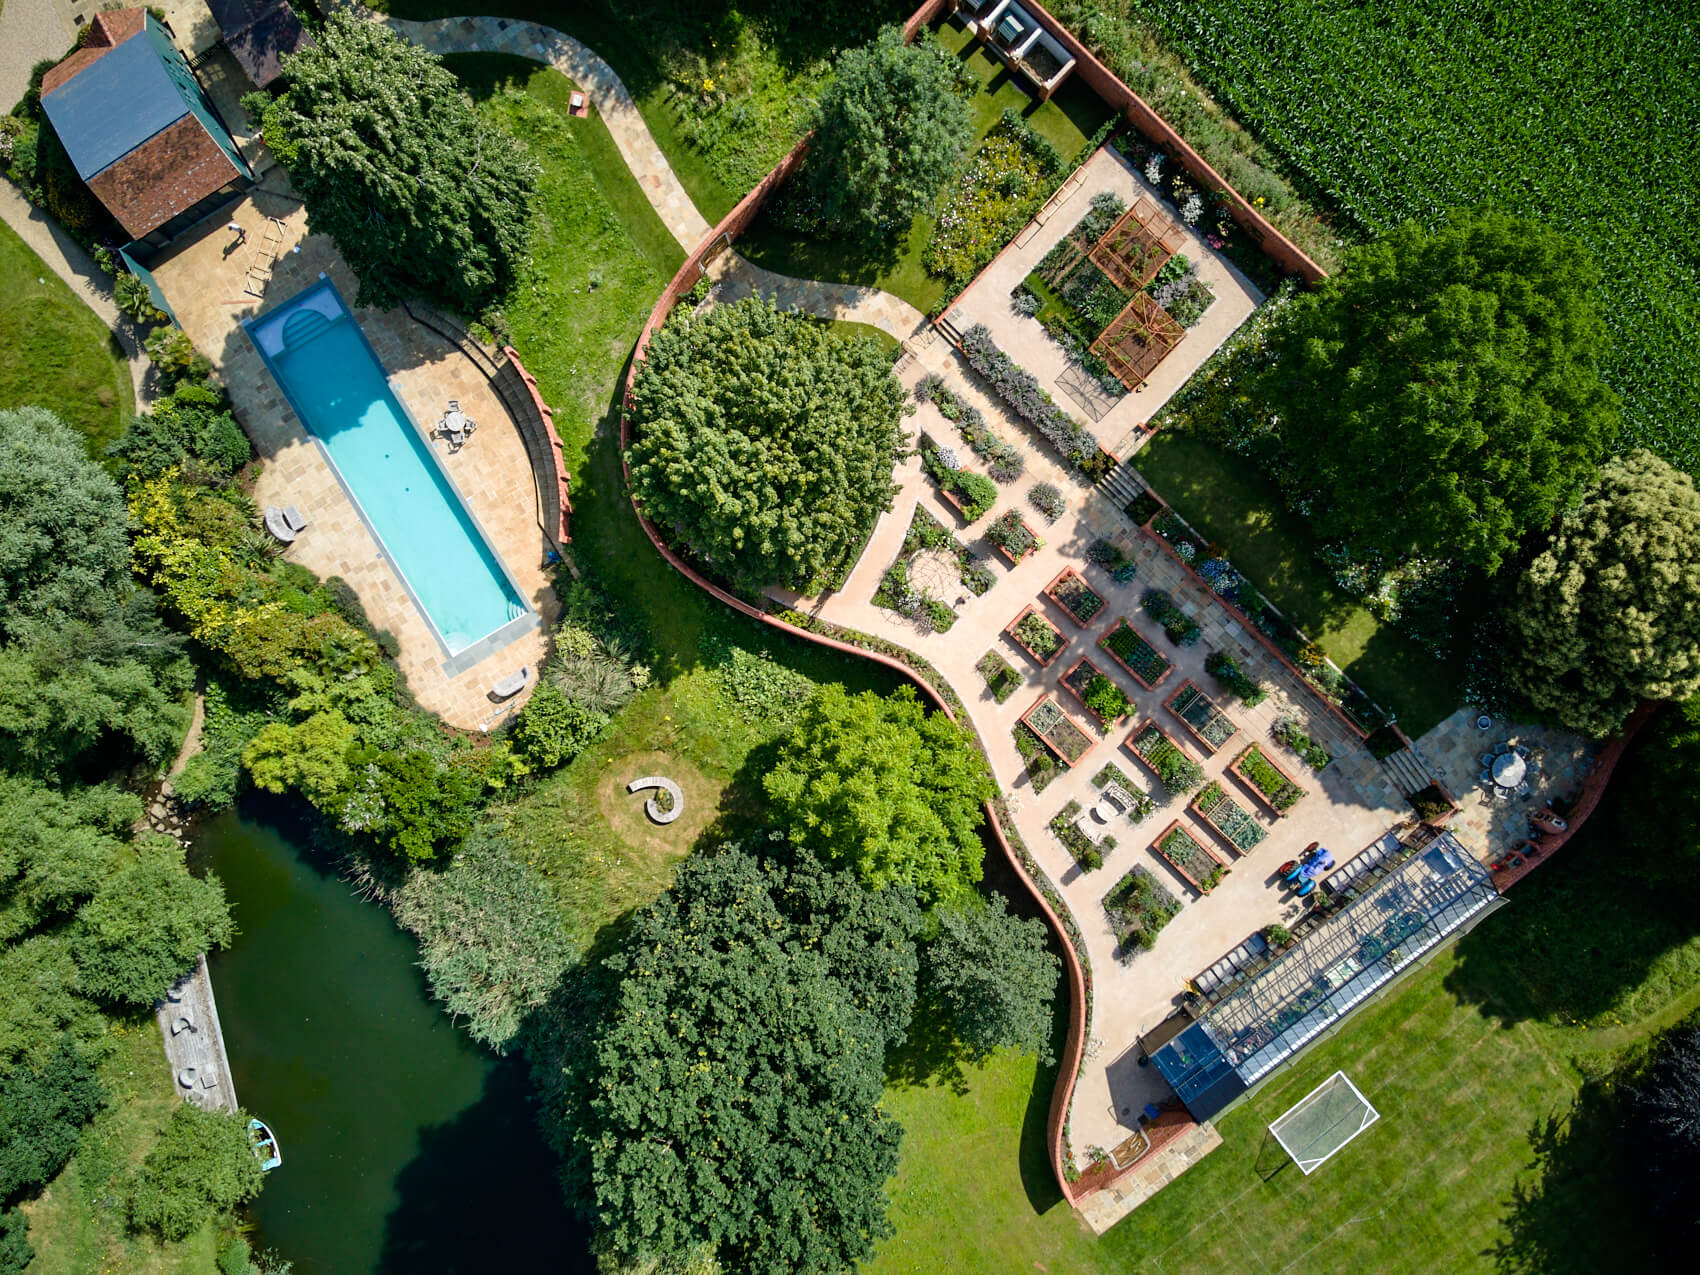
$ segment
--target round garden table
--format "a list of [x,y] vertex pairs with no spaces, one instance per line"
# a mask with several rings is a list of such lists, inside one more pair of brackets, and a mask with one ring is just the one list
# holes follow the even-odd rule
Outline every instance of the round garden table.
[[1502,788],[1515,788],[1522,783],[1526,775],[1527,767],[1525,760],[1515,753],[1505,753],[1495,758],[1491,766],[1491,771],[1494,782]]

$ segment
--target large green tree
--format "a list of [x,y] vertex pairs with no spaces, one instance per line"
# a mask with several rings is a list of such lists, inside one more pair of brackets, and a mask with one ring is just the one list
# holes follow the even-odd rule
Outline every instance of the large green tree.
[[105,879],[78,912],[71,930],[72,947],[85,991],[104,1000],[143,1008],[152,1006],[177,978],[194,966],[197,955],[228,942],[235,930],[217,877],[195,878],[186,868],[181,847],[167,838],[148,836],[139,841],[136,857]]
[[131,1197],[131,1220],[136,1226],[154,1230],[169,1240],[181,1240],[258,1194],[263,1184],[263,1172],[249,1147],[246,1113],[203,1109],[188,1103],[177,1105],[160,1139],[138,1169]]
[[1047,930],[1042,920],[1011,916],[1001,895],[993,894],[988,905],[976,899],[971,905],[938,911],[939,933],[927,948],[927,989],[948,1016],[969,1056],[977,1062],[1003,1046],[1037,1054],[1048,1064],[1050,1060],[1051,1006],[1060,973],[1060,962],[1047,948]]
[[635,385],[631,417],[637,436],[629,452],[632,487],[646,514],[712,570],[747,586],[778,584],[801,589],[821,583],[858,551],[874,521],[892,503],[892,471],[904,437],[899,425],[906,401],[885,354],[870,339],[841,339],[816,320],[780,311],[768,301],[753,299],[712,308],[700,317],[675,319],[653,337]]
[[973,129],[968,104],[954,90],[949,55],[931,41],[905,45],[900,27],[886,27],[871,44],[845,51],[838,59],[834,77],[820,99],[817,126],[804,172],[829,221],[869,237],[902,235],[916,214],[929,207],[962,158]]
[[1343,539],[1359,554],[1436,556],[1492,570],[1531,532],[1541,530],[1591,473],[1618,428],[1618,404],[1597,373],[1596,356],[1607,337],[1594,303],[1599,271],[1578,244],[1538,222],[1490,213],[1455,217],[1432,233],[1410,222],[1350,254],[1346,268],[1296,300],[1273,337],[1271,357],[1254,393],[1277,422],[1293,493],[1327,537]]
[[1691,479],[1648,451],[1639,451],[1609,461],[1519,580],[1503,618],[1511,636],[1503,665],[1508,683],[1541,712],[1580,732],[1600,737],[1615,731],[1640,700],[1681,700],[1700,692],[1700,495]]
[[645,1258],[714,1253],[728,1269],[764,1275],[841,1271],[870,1254],[874,1242],[892,1231],[885,1217],[884,1183],[896,1169],[900,1128],[880,1110],[884,1054],[881,1024],[854,1004],[823,945],[805,940],[772,893],[782,879],[736,846],[686,860],[670,890],[638,913],[621,951],[606,963],[617,982],[590,1033],[589,1048],[568,1083],[567,1145],[585,1169],[591,1206],[600,1224],[599,1242],[620,1268],[642,1269]]
[[913,887],[926,905],[966,898],[981,875],[983,848],[976,832],[984,817],[983,804],[997,792],[984,761],[967,732],[941,713],[928,714],[909,686],[883,697],[870,692],[851,695],[839,684],[821,686],[799,717],[763,780],[774,818],[793,840],[837,864],[850,867],[873,889],[901,883]]
[[535,187],[535,168],[508,137],[487,125],[438,58],[378,25],[340,12],[327,22],[314,46],[284,60],[283,91],[276,100],[245,99],[260,114],[265,142],[286,169],[305,203],[311,229],[330,234],[360,279],[360,303],[390,306],[408,295],[422,294],[474,315],[496,302],[510,285],[526,250],[528,206]]
[[114,481],[89,458],[78,435],[55,415],[37,407],[0,411],[0,600],[0,639],[14,641],[51,629],[68,619],[88,616],[93,609],[114,605],[131,586],[128,530],[123,498]]
[[0,1071],[0,1201],[12,1200],[22,1192],[44,1185],[58,1173],[76,1149],[84,1125],[100,1109],[105,1096],[89,1056],[66,1038],[61,1040],[43,1068],[9,1067]]

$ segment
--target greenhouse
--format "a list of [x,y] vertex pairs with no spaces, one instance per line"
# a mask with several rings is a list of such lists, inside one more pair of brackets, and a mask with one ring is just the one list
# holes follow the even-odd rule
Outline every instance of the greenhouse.
[[1208,1119],[1393,979],[1405,967],[1488,912],[1499,897],[1488,871],[1447,832],[1390,869],[1364,892],[1304,936],[1292,948],[1203,1011],[1195,1022],[1152,1053],[1152,1061],[1197,1119]]

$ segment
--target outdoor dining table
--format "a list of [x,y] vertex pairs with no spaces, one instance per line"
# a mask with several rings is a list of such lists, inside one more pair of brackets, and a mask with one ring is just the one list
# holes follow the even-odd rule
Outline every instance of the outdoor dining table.
[[1524,781],[1527,770],[1526,760],[1514,752],[1507,752],[1495,758],[1491,766],[1491,774],[1496,785],[1503,788],[1515,788]]
[[452,411],[445,414],[442,423],[443,429],[449,433],[458,434],[464,432],[469,418],[461,411]]

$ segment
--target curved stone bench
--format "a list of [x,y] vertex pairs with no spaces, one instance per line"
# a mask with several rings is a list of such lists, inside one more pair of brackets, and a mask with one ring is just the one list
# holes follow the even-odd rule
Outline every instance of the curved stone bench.
[[661,810],[654,795],[645,802],[645,812],[654,823],[662,825],[670,824],[682,815],[684,802],[682,791],[674,781],[660,776],[649,776],[632,780],[627,786],[628,793],[634,793],[651,788],[663,790],[672,798],[671,810]]

